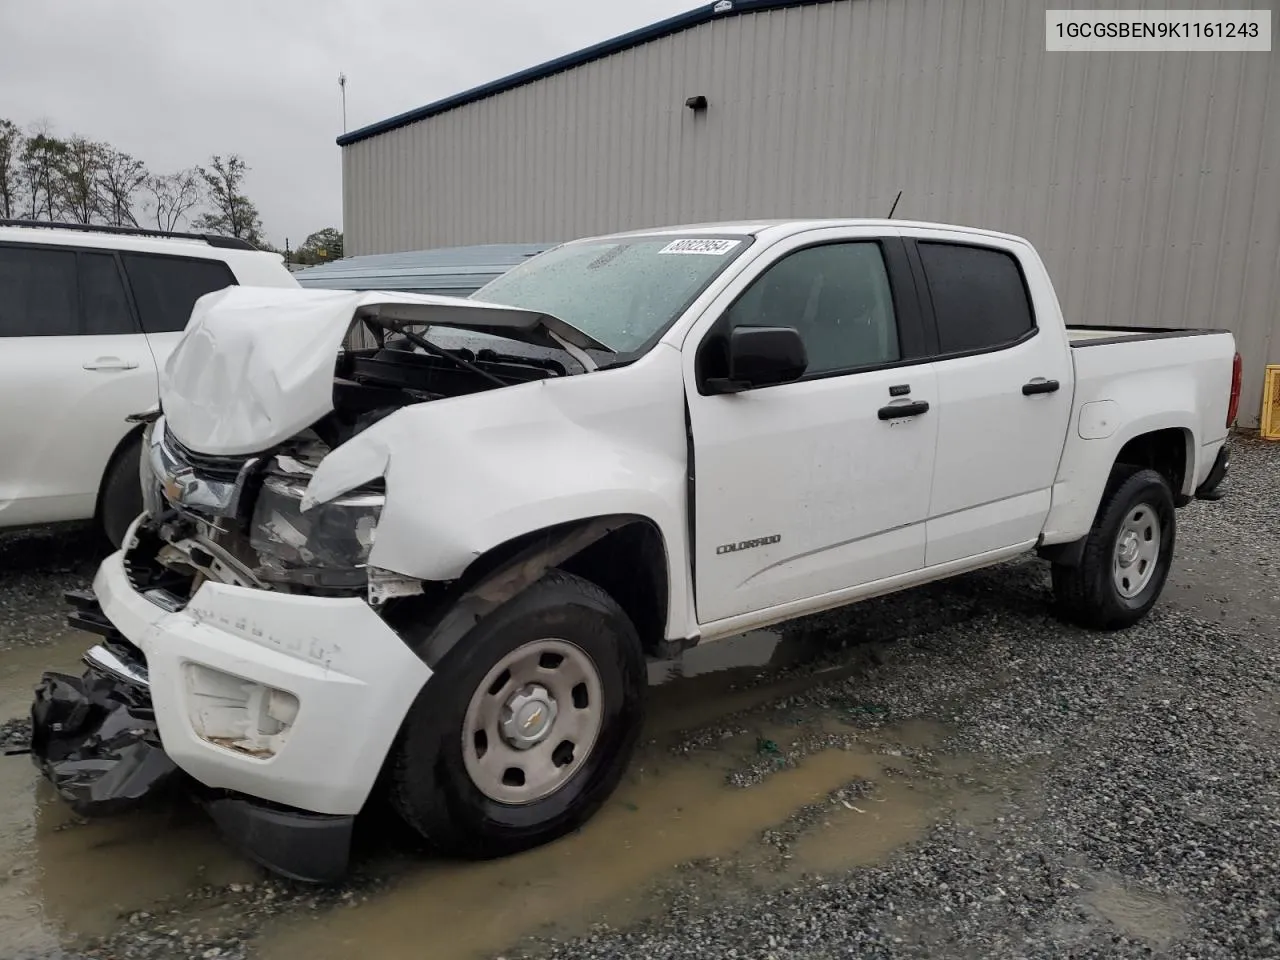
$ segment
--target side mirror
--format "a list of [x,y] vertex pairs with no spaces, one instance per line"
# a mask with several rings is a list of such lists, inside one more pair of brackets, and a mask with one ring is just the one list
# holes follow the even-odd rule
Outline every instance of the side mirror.
[[729,377],[708,379],[705,384],[708,392],[714,394],[738,393],[748,389],[770,386],[796,381],[804,375],[808,367],[807,351],[798,330],[790,327],[736,327],[731,332],[729,340]]

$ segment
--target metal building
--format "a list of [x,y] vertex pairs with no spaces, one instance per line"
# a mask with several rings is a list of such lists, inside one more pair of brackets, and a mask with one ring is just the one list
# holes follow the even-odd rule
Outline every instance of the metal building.
[[[996,228],[1029,237],[1045,255],[1071,323],[1231,327],[1247,363],[1241,424],[1257,425],[1264,365],[1280,359],[1280,53],[1046,53],[1045,8],[1118,6],[1102,0],[722,0],[703,8],[343,136],[345,249],[362,254],[452,245],[561,238],[658,224],[780,216],[884,216],[902,190],[898,216]],[[1221,8],[1222,3],[1163,0],[1158,7]],[[1269,8],[1271,0],[1230,0],[1228,8]]]
[[356,290],[378,290],[456,296],[467,296],[525,260],[547,249],[551,244],[495,244],[350,257],[301,270],[294,275],[300,286],[310,288]]

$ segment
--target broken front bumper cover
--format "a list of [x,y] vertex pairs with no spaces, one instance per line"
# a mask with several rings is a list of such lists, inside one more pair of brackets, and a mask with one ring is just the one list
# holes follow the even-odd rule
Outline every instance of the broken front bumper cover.
[[127,809],[168,788],[177,778],[179,770],[162,748],[147,687],[94,663],[99,658],[122,664],[122,658],[108,648],[99,646],[86,655],[88,666],[81,678],[59,673],[46,673],[37,689],[33,705],[31,753],[36,764],[74,811],[83,816],[104,815]]
[[252,860],[277,873],[306,882],[332,882],[346,873],[354,817],[313,814],[206,788],[184,774],[163,749],[151,696],[145,657],[113,629],[92,594],[67,594],[75,609],[69,623],[102,636],[103,642],[87,651],[83,676],[47,672],[38,686],[32,708],[32,758],[65,801],[80,815],[91,817],[120,813],[182,786],[199,799],[228,839]]

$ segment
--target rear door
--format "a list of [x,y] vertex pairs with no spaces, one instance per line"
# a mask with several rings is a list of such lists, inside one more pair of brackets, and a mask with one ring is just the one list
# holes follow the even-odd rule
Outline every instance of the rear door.
[[[934,321],[936,340],[935,362],[940,413],[928,529],[927,566],[935,566],[1037,541],[1047,516],[1070,417],[1073,391],[1073,367],[1056,299],[1037,258],[1024,264],[1018,254],[1027,248],[1016,241],[941,232],[921,232],[912,245],[927,312]],[[1052,305],[1052,314],[1037,316],[1035,304]]]
[[130,428],[125,417],[154,405],[157,395],[156,368],[145,338],[132,311],[116,256],[113,251],[75,249],[63,246],[0,244],[0,493],[0,526],[90,518],[95,512],[98,488],[110,458]]
[[[696,327],[686,347],[686,381],[693,445],[696,607],[702,625],[824,595],[920,569],[925,561],[925,534],[938,421],[933,366],[922,358],[922,325],[904,246],[898,237],[875,231],[852,235],[844,229],[815,231],[782,241],[763,266],[752,267],[728,289],[710,327]],[[799,330],[806,344],[810,369],[800,381],[728,395],[707,395],[703,383],[728,372],[715,369],[734,326],[789,326]],[[882,417],[881,411],[896,405],[920,410],[919,415]]]
[[151,347],[158,368],[162,369],[188,323],[194,304],[201,296],[236,284],[236,278],[225,262],[215,259],[180,257],[135,253],[122,253],[122,260],[132,291],[141,323]]

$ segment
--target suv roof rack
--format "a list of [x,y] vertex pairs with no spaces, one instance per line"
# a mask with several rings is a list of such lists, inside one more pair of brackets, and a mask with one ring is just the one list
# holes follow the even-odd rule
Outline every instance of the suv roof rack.
[[212,247],[255,251],[259,249],[247,240],[219,235],[162,231],[145,228],[12,219],[0,219],[0,226],[7,227],[41,228],[71,230],[81,232],[174,239],[182,239],[203,241]]

